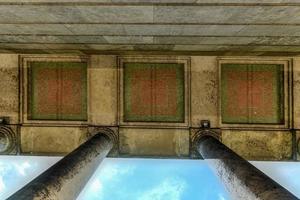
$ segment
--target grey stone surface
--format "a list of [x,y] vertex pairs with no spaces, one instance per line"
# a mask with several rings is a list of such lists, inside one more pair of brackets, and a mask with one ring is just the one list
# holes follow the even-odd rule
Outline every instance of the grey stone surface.
[[152,35],[156,36],[161,35],[169,35],[176,36],[185,35],[189,36],[206,35],[223,35],[228,36],[237,34],[244,26],[245,25],[217,25],[219,26],[213,25],[191,25],[183,24],[179,25],[173,24],[166,24],[162,25],[156,24],[146,25],[141,24],[137,25],[124,25],[125,31],[126,29],[126,34],[131,35]]
[[[284,6],[280,6],[276,7],[268,6],[263,7],[261,6],[207,6],[200,7],[194,6],[186,6],[182,7],[172,6],[154,6],[154,22],[183,23],[231,23],[229,24],[239,23],[296,23],[299,21],[300,13],[300,8],[296,7]],[[290,12],[294,14],[292,18],[290,15]]]
[[134,46],[132,45],[105,45],[89,44],[85,46],[89,47],[87,48],[92,50],[109,51],[129,51],[134,50]]
[[[206,4],[209,2],[206,0],[18,0],[20,1],[12,0],[0,0],[0,3],[17,3],[15,2],[24,3],[58,3],[56,4],[65,3],[102,3],[106,4],[115,3],[129,3],[127,4],[134,3],[155,3],[159,4],[170,3],[194,4],[196,3],[201,5],[202,4]],[[252,3],[256,4],[269,3],[299,3],[299,1],[297,0],[247,0],[249,1],[241,0],[210,0],[209,3],[225,4],[232,3]]]
[[133,45],[137,44],[174,45],[241,45],[274,46],[279,46],[283,45],[286,46],[295,47],[300,46],[300,37],[247,37],[239,36],[241,37],[218,36],[219,37],[213,36],[155,36],[156,37],[148,36],[82,36],[45,36],[23,35],[19,36],[9,35],[0,35],[0,43],[7,44],[13,43],[18,44],[58,44],[113,44],[117,45],[120,44]]
[[105,39],[108,43],[113,44],[153,44],[153,37],[149,36],[104,36]]
[[204,37],[206,36],[198,37],[200,36],[196,37],[189,36],[191,37],[155,37],[154,39],[154,43],[157,44],[174,44],[191,45],[202,44],[200,45],[211,44],[221,45],[242,44],[248,44],[260,39],[253,37]]
[[288,25],[245,25],[237,34],[237,36],[299,36],[300,34],[300,26]]
[[126,36],[127,35],[124,27],[126,25],[118,24],[66,24],[65,27],[69,30],[75,35],[124,35]]
[[68,52],[72,52],[80,50],[86,51],[166,51],[206,52],[211,51],[220,52],[225,51],[238,52],[242,51],[253,52],[299,52],[300,40],[300,28],[299,24],[300,18],[300,0],[265,0],[261,1],[255,0],[244,1],[240,0],[214,0],[210,1],[200,0],[148,0],[73,0],[23,0],[19,1],[13,0],[0,0],[0,52],[7,52],[26,53],[34,51],[53,52],[64,50]]
[[113,147],[113,140],[105,134],[97,134],[78,148],[69,154],[25,186],[7,199],[12,200],[32,200],[53,199],[74,200],[78,195],[101,162]]
[[28,43],[24,44],[16,43],[0,43],[0,49],[10,52],[11,51],[17,53],[26,53],[30,52],[34,53],[57,52],[67,52],[90,51],[91,53],[97,51],[96,53],[106,53],[107,51],[114,52],[118,55],[118,52],[122,53],[126,53],[126,51],[148,51],[151,53],[160,52],[160,54],[168,53],[170,51],[169,53],[183,52],[191,54],[199,53],[195,55],[207,55],[209,54],[203,54],[203,52],[215,52],[209,55],[221,55],[217,52],[223,52],[227,55],[249,55],[249,53],[253,53],[256,55],[263,53],[267,54],[268,53],[273,52],[277,55],[286,55],[287,52],[293,55],[298,55],[300,51],[300,45],[294,46],[285,46],[277,45],[273,46],[263,45],[251,45],[253,44],[245,45],[228,45],[208,44],[182,45],[166,44],[168,45],[150,44],[137,44],[133,45],[127,44],[70,44],[66,43],[46,44],[48,43],[32,44]]
[[198,150],[201,155],[215,172],[222,181],[225,186],[231,195],[233,199],[238,200],[272,200],[299,200],[294,195],[256,168],[248,162],[239,156],[216,139],[211,136],[204,136],[198,140],[197,147]]
[[[30,34],[34,35],[38,34],[53,35],[106,35],[127,36],[134,35],[139,36],[146,35],[172,35],[176,36],[185,35],[218,35],[231,36],[239,33],[240,30],[246,26],[242,25],[176,25],[142,24],[125,24],[127,25],[119,24],[60,24],[0,24],[0,34],[9,34],[13,35],[24,34]],[[300,28],[296,26],[292,26],[294,27],[293,31],[298,30],[300,33]],[[279,26],[278,29],[285,29],[286,26]],[[265,31],[269,30],[269,26],[265,26]],[[276,28],[278,27],[270,26]],[[286,31],[281,31],[284,33]]]
[[117,5],[112,6],[108,5],[97,6],[95,5],[62,6],[56,5],[49,6],[41,5],[4,5],[0,7],[0,22],[3,23],[15,22],[22,23],[53,23],[57,22],[64,23],[146,23],[232,23],[298,23],[300,16],[300,8],[296,6],[248,6],[244,4],[240,6],[175,6],[141,5],[137,6],[133,5],[125,5],[127,6]]
[[11,35],[20,34],[48,34],[46,35],[62,34],[69,35],[73,33],[67,29],[64,25],[58,24],[0,24],[0,34],[13,34]]
[[120,22],[137,23],[149,23],[153,22],[153,8],[150,6],[83,6],[38,6],[30,5],[26,6],[14,5],[9,5],[5,6],[0,6],[0,23],[58,23],[56,22],[65,23],[104,23],[115,22],[122,23]]

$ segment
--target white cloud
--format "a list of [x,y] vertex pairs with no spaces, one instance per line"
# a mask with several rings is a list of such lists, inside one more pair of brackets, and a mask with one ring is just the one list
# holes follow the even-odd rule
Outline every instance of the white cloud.
[[226,200],[226,198],[222,195],[224,194],[220,193],[218,194],[219,200]]
[[26,170],[30,168],[32,166],[28,163],[30,162],[25,161],[27,162],[24,162],[20,164],[14,164],[14,166],[20,175],[25,176],[27,175]]
[[104,167],[100,169],[99,174],[100,179],[106,182],[107,181],[115,181],[123,175],[130,175],[134,172],[135,168],[134,166],[128,166],[116,165],[112,165],[108,167]]
[[162,183],[147,191],[143,193],[139,199],[140,200],[180,200],[181,198],[181,196],[185,189],[187,185],[185,181],[178,179],[173,179],[175,178],[171,179],[165,179]]
[[5,189],[6,188],[2,177],[0,177],[0,193],[4,191]]
[[92,178],[81,193],[77,199],[78,200],[88,199],[93,200],[100,200],[105,198],[104,196],[110,189],[109,190],[107,186],[111,186],[112,187],[119,184],[118,182],[125,178],[121,176],[124,176],[133,174],[136,167],[131,165],[125,166],[119,164],[113,163],[103,163],[97,170]]
[[102,192],[103,186],[100,180],[98,179],[97,179],[93,181],[91,185],[91,188],[92,192],[100,192],[98,193]]

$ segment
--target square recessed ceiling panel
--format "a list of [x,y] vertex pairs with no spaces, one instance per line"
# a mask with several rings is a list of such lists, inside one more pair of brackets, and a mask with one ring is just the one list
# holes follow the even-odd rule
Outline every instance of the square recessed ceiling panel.
[[141,57],[135,58],[126,58],[120,58],[120,115],[120,119],[121,125],[139,125],[180,126],[186,126],[189,122],[189,109],[188,105],[189,93],[189,75],[188,67],[189,63],[188,59],[169,59]]
[[29,107],[28,119],[33,120],[87,120],[87,64],[83,62],[30,62],[29,65],[30,68],[29,73],[29,103],[28,107]]
[[168,63],[124,63],[124,121],[147,122],[184,122],[184,64]]

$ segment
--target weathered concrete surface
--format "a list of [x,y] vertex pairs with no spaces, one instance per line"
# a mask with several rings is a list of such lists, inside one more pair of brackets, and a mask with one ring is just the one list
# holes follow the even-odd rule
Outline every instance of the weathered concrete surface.
[[91,56],[91,63],[88,70],[89,94],[89,112],[88,112],[90,123],[94,125],[113,126],[117,124],[117,60],[116,56],[98,56],[94,55],[96,56]]
[[[12,0],[0,0],[0,3],[4,4],[4,5],[8,3],[17,4],[22,4],[43,3],[57,3],[55,4],[63,3],[67,3],[75,5],[82,3],[95,4],[111,5],[112,3],[117,4],[133,4],[138,3],[140,4],[163,5],[167,3],[173,5],[171,4],[178,5],[176,4],[187,5],[191,4],[194,5],[207,5],[208,3],[206,0],[96,0],[98,1],[92,0],[18,0],[20,1]],[[233,3],[237,4],[250,3],[257,5],[265,4],[284,3],[291,3],[295,4],[300,2],[297,0],[251,0],[247,1],[243,0],[211,0],[209,3],[213,4],[222,5],[233,4]]]
[[[75,6],[71,4],[63,6],[59,4],[53,4],[49,7],[37,4],[27,5],[1,5],[1,16],[0,23],[9,23],[13,22],[18,23],[97,23],[178,23],[229,23],[233,24],[244,23],[244,24],[251,23],[261,24],[268,23],[298,23],[300,7],[296,6],[286,6],[282,5],[274,6],[253,6],[245,4],[240,4],[240,6],[216,6],[212,5],[204,6],[196,6],[192,5],[182,6],[171,5],[165,6],[147,4],[149,5],[141,4],[139,6],[133,5],[79,5]],[[63,14],[68,12],[68,16]],[[290,17],[292,12],[294,17]]]
[[3,43],[28,44],[28,43],[43,44],[96,44],[103,45],[107,44],[116,45],[123,45],[121,44],[134,45],[138,44],[147,45],[214,45],[249,45],[254,46],[283,45],[300,46],[300,36],[278,36],[274,37],[248,36],[228,36],[224,37],[216,36],[174,36],[176,35],[168,36],[149,36],[123,35],[119,36],[93,35],[0,35],[0,42]]
[[87,129],[88,128],[80,127],[26,127],[22,126],[20,132],[21,148],[21,152],[26,154],[30,153],[35,154],[46,154],[50,155],[57,154],[65,154],[70,152],[76,148],[88,138]]
[[1,87],[0,92],[0,116],[5,116],[10,118],[10,124],[17,124],[19,121],[19,72],[18,59],[18,55],[14,54],[10,54],[4,55],[5,54],[0,54],[0,83]]
[[[88,95],[89,109],[88,113],[89,119],[88,123],[94,126],[117,126],[117,100],[117,55],[92,55],[88,71],[89,97]],[[152,156],[185,157],[189,155],[189,131],[181,129],[170,129],[122,128],[121,133],[120,149],[122,154],[126,156]],[[218,100],[218,74],[217,57],[213,56],[191,56],[191,127],[199,127],[200,120],[206,119],[211,120],[211,127],[219,127]],[[290,160],[292,153],[292,145],[291,134],[284,131],[237,131],[223,130],[223,142],[242,156],[247,159],[256,160]],[[73,127],[50,127],[46,124],[39,124],[45,127],[23,126],[21,129],[20,140],[22,153],[45,154],[49,155],[60,154],[65,154],[71,151],[87,139],[87,128]],[[18,55],[6,55],[2,54],[0,57],[0,72],[1,76],[0,83],[5,86],[0,89],[0,112],[2,116],[11,116],[11,123],[18,123],[19,108],[18,91]],[[300,129],[299,120],[300,122],[300,57],[294,57],[294,110],[295,128]],[[129,45],[124,45],[124,50],[128,49],[133,50],[139,46]],[[66,50],[60,44],[56,44],[61,50],[54,50],[51,52],[62,52]],[[138,31],[140,25],[131,25],[131,31]],[[117,46],[109,45],[104,48],[119,50]],[[171,45],[169,46],[159,46],[158,49],[164,48],[166,49],[175,47]],[[88,47],[81,45],[82,48],[98,48],[97,44]],[[189,45],[181,45],[186,50],[192,50]],[[156,47],[143,46],[144,49],[155,49]],[[69,51],[77,54],[80,49],[70,50]],[[25,44],[30,48],[35,48],[35,46],[30,44]],[[225,53],[230,56],[230,51]],[[28,24],[28,31],[31,27]],[[154,30],[155,34],[159,33]],[[166,27],[163,31],[167,31]]]
[[[299,26],[300,12],[299,1],[282,1],[278,0],[254,1],[230,0],[222,1],[218,0],[212,1],[175,0],[161,1],[152,0],[148,1],[133,0],[129,1],[120,0],[116,1],[107,0],[89,1],[78,0],[74,1],[30,0],[2,0],[0,10],[0,51],[5,52],[16,52],[31,53],[34,49],[38,52],[50,53],[56,50],[64,50],[66,54],[73,50],[80,50],[84,53],[90,54],[97,53],[111,53],[106,51],[113,51],[117,53],[130,53],[127,51],[154,51],[173,52],[171,51],[194,52],[201,56],[205,52],[214,52],[214,55],[218,55],[223,51],[228,51],[239,56],[242,50],[246,56],[250,52],[257,52],[261,55],[267,52],[292,52],[300,54],[300,30]],[[125,48],[124,45],[132,45]]]
[[158,157],[187,157],[189,154],[189,129],[153,129],[131,128],[120,128],[119,133],[120,140],[119,141],[120,150],[120,154],[125,156]]
[[252,165],[220,142],[216,139],[211,136],[206,136],[199,139],[198,146],[198,150],[201,155],[208,163],[215,173],[220,178],[234,200],[298,200],[298,198],[288,191]]
[[102,161],[112,148],[114,144],[110,137],[104,134],[100,133],[90,139],[71,153],[58,162],[25,186],[7,199],[12,200],[74,200],[79,194]]
[[141,4],[160,5],[164,5],[167,3],[173,5],[179,5],[177,4],[186,5],[190,5],[188,4],[197,5],[206,5],[210,3],[213,4],[221,5],[234,4],[243,4],[245,3],[259,5],[263,4],[263,5],[267,4],[282,3],[295,4],[300,2],[297,0],[251,0],[247,1],[243,0],[211,0],[209,3],[205,0],[95,0],[41,0],[18,0],[20,1],[12,0],[0,0],[0,3],[4,4],[4,5],[8,3],[17,4],[22,4],[43,3],[57,3],[55,4],[63,3],[67,3],[71,4],[76,5],[84,3],[91,4],[111,5],[112,3],[117,4],[134,4],[138,3]]
[[148,25],[142,24],[65,24],[67,25],[56,24],[0,24],[0,34],[6,37],[15,37],[18,35],[29,37],[56,36],[107,36],[175,36],[203,36],[207,37],[214,36],[224,36],[220,39],[224,39],[229,36],[234,37],[259,37],[263,38],[289,36],[288,38],[292,36],[300,36],[300,30],[299,26],[293,25],[236,25],[232,24],[224,25],[226,24],[213,25],[197,24],[193,25],[185,24],[180,25],[176,24],[165,24],[167,25],[153,24]]
[[249,44],[245,45],[211,44],[196,44],[192,45],[176,44],[113,44],[85,44],[51,43],[47,44],[39,43],[31,44],[33,43],[0,43],[0,49],[17,53],[26,53],[31,52],[36,54],[59,50],[63,53],[68,53],[76,50],[86,54],[121,54],[126,55],[139,54],[168,55],[190,55],[188,54],[197,55],[233,55],[237,56],[262,55],[272,56],[285,55],[300,55],[300,46],[278,45],[261,45]]
[[290,160],[292,157],[292,134],[288,131],[249,131],[227,130],[222,130],[222,142],[231,149],[245,159],[250,160]]
[[200,127],[200,120],[210,120],[211,124],[211,127],[218,127],[218,122],[219,124],[218,117],[218,69],[216,57],[203,57],[193,56],[191,59],[191,121],[192,127]]
[[294,128],[299,129],[300,129],[300,92],[300,58],[298,57],[297,57],[293,59],[293,91],[294,95],[293,93],[294,100],[293,98],[294,106],[294,113],[293,111],[294,117]]
[[167,24],[163,25],[157,24],[83,24],[64,24],[66,25],[58,24],[0,24],[0,33],[4,36],[16,37],[18,35],[31,37],[54,36],[140,36],[183,36],[214,36],[221,37],[222,40],[229,36],[234,37],[259,37],[263,38],[289,36],[300,36],[300,27],[296,25],[253,25],[223,24],[213,25],[197,24],[193,25],[185,24]]

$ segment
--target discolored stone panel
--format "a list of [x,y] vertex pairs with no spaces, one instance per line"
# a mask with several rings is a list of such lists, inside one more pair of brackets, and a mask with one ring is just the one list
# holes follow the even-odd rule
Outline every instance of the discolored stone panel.
[[0,116],[4,116],[9,117],[9,123],[13,124],[17,124],[19,121],[19,78],[18,59],[18,55],[4,54],[0,56],[0,83],[1,87],[0,92]]
[[216,57],[211,57],[193,56],[191,59],[191,121],[193,127],[200,127],[200,120],[210,120],[211,127],[218,127],[218,118],[219,120],[218,111],[218,70]]
[[293,91],[294,113],[293,111],[294,117],[294,126],[296,129],[300,129],[300,58],[295,58],[293,64]]
[[116,56],[104,56],[94,55],[90,57],[91,61],[91,64],[88,69],[89,95],[89,111],[88,113],[90,122],[94,125],[113,126],[117,124],[117,73]]
[[174,157],[187,157],[189,154],[189,129],[138,129],[122,128],[119,130],[120,154],[122,155],[131,156],[135,156],[148,157],[146,156],[155,157],[159,156]]
[[28,118],[31,120],[87,120],[87,64],[82,62],[30,62],[29,79],[29,114]]
[[63,154],[69,153],[77,147],[88,138],[87,128],[73,127],[21,127],[20,136],[21,134],[21,152],[23,153],[44,154],[48,155]]
[[283,74],[284,66],[276,64],[228,64],[221,64],[221,107],[222,123],[252,124],[250,123],[259,124],[284,124],[284,115]]
[[248,160],[290,160],[292,157],[292,134],[288,131],[249,131],[227,130],[222,130],[222,142],[231,149],[244,158]]
[[184,64],[168,63],[124,63],[124,122],[184,122],[185,114],[184,79]]

